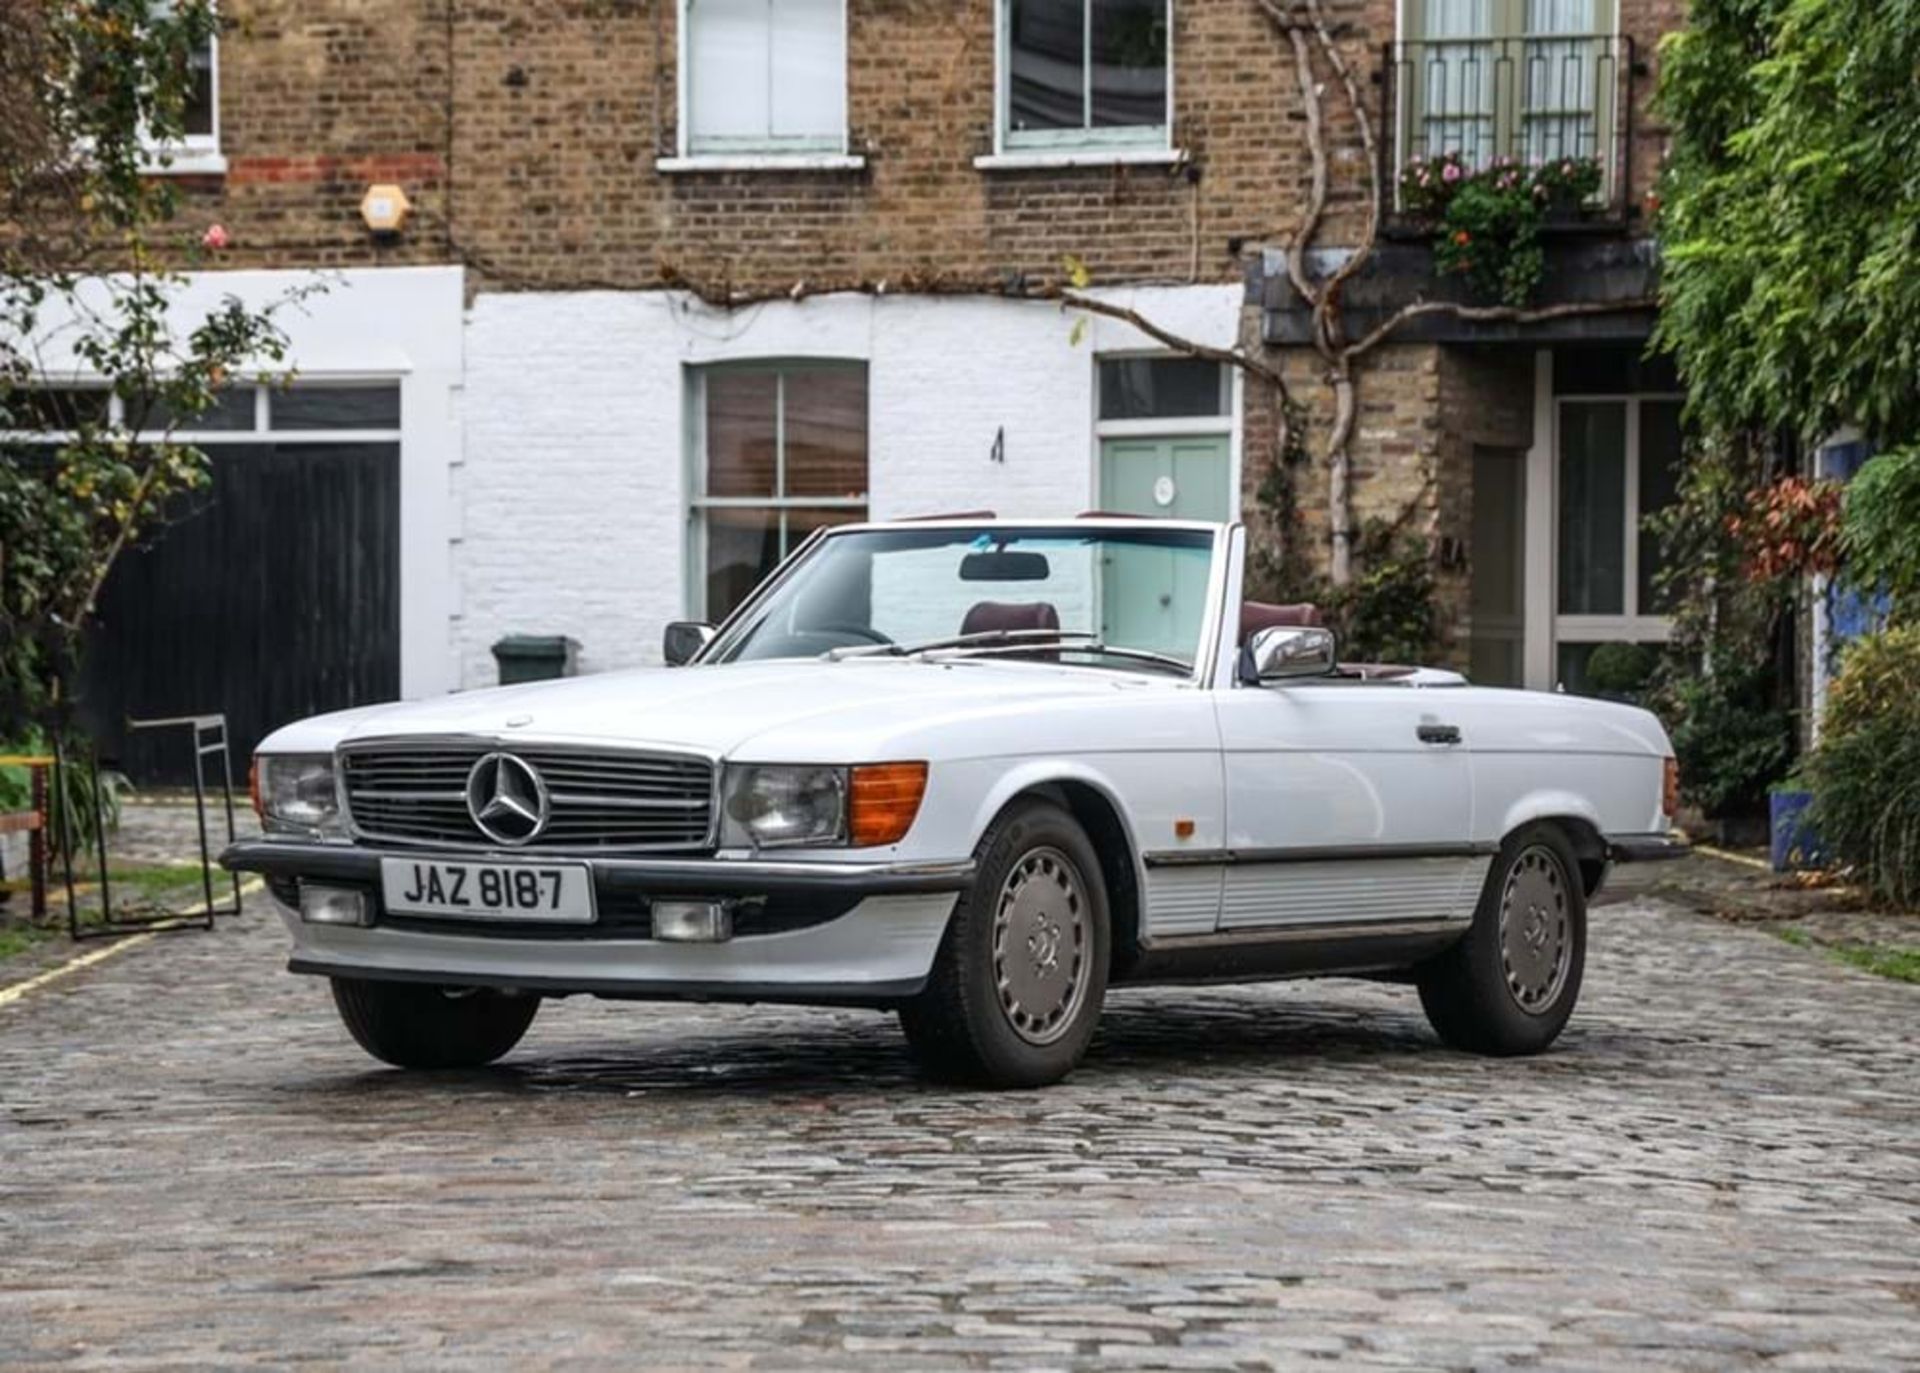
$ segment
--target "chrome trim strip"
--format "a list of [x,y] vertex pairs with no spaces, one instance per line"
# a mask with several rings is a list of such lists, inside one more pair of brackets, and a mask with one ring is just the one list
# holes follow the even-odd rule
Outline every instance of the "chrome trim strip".
[[1365,860],[1393,860],[1485,857],[1497,853],[1499,846],[1491,841],[1436,844],[1337,845],[1266,848],[1155,851],[1143,854],[1143,862],[1149,867],[1224,866]]
[[624,858],[573,850],[532,853],[523,849],[490,848],[478,853],[444,846],[416,849],[377,848],[266,839],[235,842],[220,855],[220,862],[231,869],[297,877],[363,878],[376,881],[381,859],[398,858],[415,861],[483,862],[535,866],[563,863],[586,865],[597,879],[641,887],[656,881],[684,891],[709,886],[717,893],[764,884],[820,888],[837,886],[959,891],[972,880],[976,865],[972,859],[935,861],[815,861],[715,858]]
[[1377,937],[1382,938],[1424,934],[1440,934],[1465,930],[1473,924],[1471,915],[1464,918],[1438,917],[1411,920],[1315,922],[1295,925],[1253,927],[1206,934],[1155,937],[1145,935],[1139,943],[1144,952],[1166,952],[1188,950],[1227,949],[1303,941]]

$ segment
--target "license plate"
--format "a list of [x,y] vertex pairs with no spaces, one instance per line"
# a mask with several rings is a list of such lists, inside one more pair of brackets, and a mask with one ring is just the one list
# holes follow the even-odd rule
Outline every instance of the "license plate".
[[580,864],[505,864],[385,858],[381,865],[385,908],[396,913],[458,918],[590,924],[595,919],[590,869]]

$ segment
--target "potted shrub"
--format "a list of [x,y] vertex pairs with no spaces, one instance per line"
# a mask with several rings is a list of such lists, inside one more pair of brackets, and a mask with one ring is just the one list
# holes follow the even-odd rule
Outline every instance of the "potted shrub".
[[1808,815],[1830,853],[1881,899],[1902,908],[1920,905],[1920,691],[1920,626],[1905,626],[1863,638],[1848,647],[1829,695],[1819,743],[1806,760],[1805,774],[1813,796]]

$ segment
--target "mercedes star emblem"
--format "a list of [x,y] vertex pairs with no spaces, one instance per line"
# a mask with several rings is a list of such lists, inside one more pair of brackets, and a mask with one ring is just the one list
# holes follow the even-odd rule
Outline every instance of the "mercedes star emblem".
[[526,844],[545,828],[550,814],[550,799],[543,780],[532,766],[512,754],[496,752],[485,755],[470,770],[466,785],[466,801],[472,819],[483,834],[497,842],[510,845]]

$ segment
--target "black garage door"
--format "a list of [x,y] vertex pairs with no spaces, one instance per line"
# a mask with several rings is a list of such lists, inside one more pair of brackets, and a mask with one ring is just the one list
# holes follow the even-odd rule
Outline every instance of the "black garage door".
[[224,427],[203,437],[212,465],[212,485],[190,497],[182,517],[149,546],[122,556],[103,593],[82,676],[81,714],[106,759],[115,762],[141,786],[190,782],[192,762],[184,731],[128,732],[125,720],[225,711],[238,781],[255,744],[278,725],[318,712],[396,698],[399,693],[399,496],[398,387],[315,387],[286,392],[237,391]]

